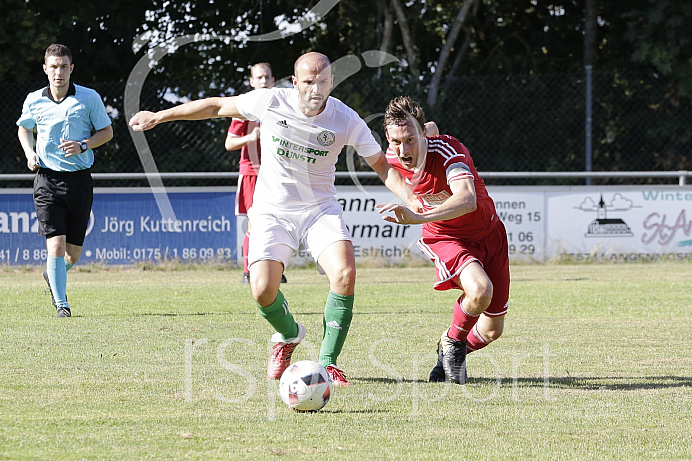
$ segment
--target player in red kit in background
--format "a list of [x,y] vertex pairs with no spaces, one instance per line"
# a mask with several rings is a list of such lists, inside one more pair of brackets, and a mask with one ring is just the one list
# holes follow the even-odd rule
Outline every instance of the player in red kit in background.
[[437,278],[434,288],[438,290],[461,289],[462,293],[454,305],[451,326],[443,333],[438,345],[438,362],[430,374],[430,382],[450,380],[463,385],[466,381],[466,354],[481,349],[501,336],[508,305],[510,279],[509,268],[508,243],[505,228],[496,212],[493,200],[487,193],[484,182],[479,176],[468,151],[457,139],[447,135],[426,137],[425,116],[420,104],[407,97],[397,97],[389,103],[384,116],[384,127],[389,146],[386,156],[389,163],[401,173],[413,188],[423,205],[423,211],[417,213],[403,205],[394,203],[378,204],[379,208],[384,220],[400,224],[422,224],[422,236],[418,243],[422,251],[435,263]]
[[[240,149],[239,176],[236,195],[235,212],[236,216],[247,216],[247,212],[252,205],[254,191],[261,160],[261,155],[259,138],[260,128],[259,122],[240,119],[233,119],[228,131],[225,146],[227,152]],[[275,80],[269,63],[264,62],[256,64],[251,68],[249,82],[252,89],[271,88]],[[243,244],[243,268],[244,272],[242,283],[249,284],[248,253],[250,230],[250,225],[248,221],[248,229],[245,234]],[[286,277],[282,275],[281,283],[286,283]]]

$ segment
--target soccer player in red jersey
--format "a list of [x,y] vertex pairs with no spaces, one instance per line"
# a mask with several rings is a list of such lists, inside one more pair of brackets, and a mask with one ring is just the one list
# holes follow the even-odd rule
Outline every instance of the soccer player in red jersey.
[[423,205],[421,212],[414,212],[402,204],[388,203],[378,205],[385,221],[401,224],[422,224],[422,236],[418,243],[419,247],[435,263],[437,278],[434,288],[438,290],[461,289],[462,293],[454,305],[451,326],[443,333],[438,345],[438,363],[430,374],[430,381],[443,381],[449,379],[459,384],[466,383],[466,354],[481,349],[501,336],[508,305],[510,279],[509,268],[508,243],[505,228],[498,216],[492,198],[488,195],[484,182],[478,174],[468,150],[456,139],[450,136],[425,136],[426,124],[424,112],[419,104],[407,97],[397,97],[389,103],[384,116],[384,127],[389,146],[386,156],[389,163],[401,173]]

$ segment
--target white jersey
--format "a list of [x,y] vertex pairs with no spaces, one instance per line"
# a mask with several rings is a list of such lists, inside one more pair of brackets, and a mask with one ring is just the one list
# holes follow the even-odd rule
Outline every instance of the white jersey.
[[344,146],[352,146],[362,158],[375,155],[381,151],[369,128],[356,112],[337,99],[329,97],[324,110],[316,117],[307,117],[299,109],[299,93],[297,89],[274,88],[255,90],[239,96],[237,100],[237,109],[248,120],[259,120],[261,124],[260,137],[262,160],[253,199],[253,208],[270,211],[299,211],[335,199],[336,189],[334,183],[337,158]]

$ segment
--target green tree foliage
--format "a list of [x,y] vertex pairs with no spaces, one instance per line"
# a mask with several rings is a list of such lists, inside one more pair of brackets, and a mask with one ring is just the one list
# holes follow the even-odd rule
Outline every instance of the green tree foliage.
[[[43,79],[40,63],[45,45],[54,41],[65,43],[74,51],[80,81],[123,81],[144,51],[188,34],[201,35],[194,45],[183,46],[168,54],[157,66],[155,74],[167,79],[189,79],[198,82],[199,89],[224,90],[224,82],[242,80],[250,64],[259,61],[271,61],[278,76],[290,76],[294,58],[306,50],[319,49],[335,59],[350,53],[358,55],[368,50],[383,50],[401,58],[401,64],[386,68],[387,76],[400,75],[400,83],[410,83],[411,76],[417,76],[425,88],[435,73],[444,73],[446,78],[458,75],[524,75],[561,72],[580,72],[583,68],[584,4],[575,0],[542,1],[454,0],[377,0],[367,5],[351,0],[327,3],[314,0],[242,0],[230,2],[200,2],[123,0],[116,2],[25,0],[0,0],[4,26],[0,31],[4,59],[0,63],[0,78],[5,82]],[[684,0],[635,0],[628,2],[601,2],[598,9],[596,70],[653,72],[677,82],[683,95],[689,92],[692,29],[688,26],[692,20],[692,4]],[[281,40],[243,41],[240,37],[267,34],[293,23],[320,4],[335,4],[318,23]],[[440,68],[439,57],[464,3],[471,4],[452,43],[449,59]],[[133,51],[133,40],[141,36],[143,47]],[[382,77],[383,70],[362,69]],[[400,5],[403,16],[397,17],[395,5]],[[406,48],[407,41],[411,46],[412,56]],[[401,29],[406,26],[408,39]]]
[[[584,106],[560,100],[560,95],[583,95],[584,34],[592,29],[595,53],[593,65],[601,86],[595,97],[594,169],[629,169],[628,150],[634,142],[647,159],[646,168],[690,168],[690,122],[677,115],[690,112],[691,73],[692,4],[684,0],[638,0],[611,2],[596,0],[595,22],[586,27],[585,2],[574,0],[451,0],[377,0],[367,3],[351,0],[236,0],[229,2],[130,0],[107,2],[28,0],[0,0],[2,13],[0,78],[4,83],[21,82],[31,89],[46,83],[41,67],[44,48],[52,41],[67,44],[76,56],[73,81],[99,89],[105,85],[124,85],[136,63],[157,51],[165,50],[148,75],[143,94],[152,111],[188,99],[245,92],[248,69],[255,62],[270,61],[277,79],[290,78],[295,57],[308,50],[324,51],[334,62],[348,55],[359,63],[357,71],[334,92],[364,115],[379,113],[392,95],[406,93],[418,98],[443,130],[458,136],[488,160],[487,169],[514,169],[540,155],[536,169],[581,169]],[[122,102],[117,96],[106,102],[112,107],[117,141],[104,145],[100,162],[105,171],[127,170],[126,163],[137,160],[128,133]],[[192,158],[184,153],[200,147],[182,141],[161,162],[164,171],[233,169],[235,165],[223,152],[211,159]],[[562,143],[532,145],[531,128],[541,124],[549,133],[562,133]],[[227,121],[200,122],[199,131],[211,131],[210,145],[221,145]],[[387,52],[396,59],[378,67],[366,54],[374,51]],[[564,75],[561,86],[548,88],[536,78],[545,74]],[[662,120],[649,130],[638,129],[637,118]],[[486,95],[484,104],[469,104],[468,92]],[[305,14],[316,8],[329,11],[321,18]],[[14,142],[14,129],[7,131],[7,142]],[[9,102],[18,114],[21,100]],[[151,133],[152,142],[167,135]]]
[[631,48],[630,60],[634,63],[649,66],[656,73],[669,78],[680,96],[692,97],[692,30],[690,26],[692,22],[692,3],[684,0],[663,0],[659,1],[649,0],[645,4],[636,6],[622,15],[626,27],[624,35]]
[[123,79],[136,60],[131,48],[133,40],[137,35],[147,9],[151,7],[148,3],[136,0],[120,0],[116,2],[90,2],[82,0],[70,0],[59,2],[44,0],[0,0],[0,5],[5,26],[0,33],[0,43],[3,49],[3,58],[0,64],[0,79],[4,82],[19,82],[31,80],[46,80],[41,67],[44,50],[51,42],[66,44],[73,52],[75,67],[74,80],[84,83],[99,81],[117,81]]
[[47,45],[55,40],[59,32],[59,26],[47,19],[46,14],[33,10],[27,1],[21,0],[0,0],[1,22],[4,26],[0,28],[0,46],[2,50],[0,62],[0,82],[19,82],[42,78],[43,73],[40,66],[35,65],[41,62]]

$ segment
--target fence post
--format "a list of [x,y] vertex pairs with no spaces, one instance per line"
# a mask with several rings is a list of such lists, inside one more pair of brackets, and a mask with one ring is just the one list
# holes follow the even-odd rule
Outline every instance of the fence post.
[[[585,171],[590,172],[592,171],[592,71],[593,65],[586,65],[585,68],[586,95],[585,114]],[[586,177],[585,185],[591,185],[591,177]]]

